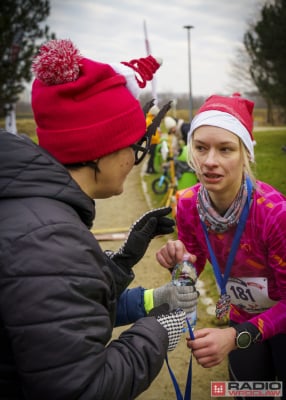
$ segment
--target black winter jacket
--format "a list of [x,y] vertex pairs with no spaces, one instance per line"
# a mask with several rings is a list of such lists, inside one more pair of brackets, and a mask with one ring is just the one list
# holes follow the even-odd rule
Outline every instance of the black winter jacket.
[[122,333],[118,340],[110,341],[116,313],[116,299],[134,277],[130,270],[123,271],[103,253],[90,230],[95,214],[94,202],[84,194],[65,168],[46,152],[24,136],[16,135],[0,130],[0,399],[59,400],[100,400],[133,399],[146,389],[161,369],[168,346],[167,332],[153,317],[140,319],[129,329]]

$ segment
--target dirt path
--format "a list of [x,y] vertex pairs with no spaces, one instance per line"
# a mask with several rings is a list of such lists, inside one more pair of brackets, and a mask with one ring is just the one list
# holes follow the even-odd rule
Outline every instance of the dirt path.
[[[103,229],[128,227],[149,208],[141,186],[140,173],[140,166],[133,169],[125,184],[125,190],[122,195],[106,200],[100,200],[96,202],[96,209],[97,215],[95,221],[94,229],[98,230]],[[131,286],[142,286],[147,288],[160,286],[169,281],[170,277],[169,273],[160,266],[156,261],[155,256],[155,252],[169,237],[155,238],[151,244],[144,258],[135,268],[135,273],[136,277]],[[211,381],[223,381],[228,380],[226,363],[215,368],[205,369],[201,367],[193,359],[193,373],[192,396],[192,400],[207,400],[211,398]],[[139,396],[138,399],[143,400],[172,400],[176,399],[172,382],[166,365],[164,365],[160,373],[149,389]],[[190,353],[186,346],[184,338],[183,337],[176,349],[168,355],[170,364],[177,379],[183,394],[185,389],[186,376],[189,363]],[[121,246],[122,241],[115,241],[111,242],[103,241],[101,245],[103,249],[109,249],[114,250]],[[200,323],[200,313],[206,314],[206,306],[200,300],[198,312],[198,327],[202,327]],[[118,328],[114,332],[114,338],[124,329]],[[207,326],[212,326],[210,321]]]

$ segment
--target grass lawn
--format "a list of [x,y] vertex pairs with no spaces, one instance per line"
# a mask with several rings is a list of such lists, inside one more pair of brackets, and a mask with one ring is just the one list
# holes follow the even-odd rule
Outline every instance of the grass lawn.
[[286,127],[285,129],[269,130],[257,130],[254,135],[257,142],[255,149],[256,165],[254,170],[257,178],[270,184],[286,195],[286,178],[285,169],[286,153],[282,151],[282,146],[286,146]]

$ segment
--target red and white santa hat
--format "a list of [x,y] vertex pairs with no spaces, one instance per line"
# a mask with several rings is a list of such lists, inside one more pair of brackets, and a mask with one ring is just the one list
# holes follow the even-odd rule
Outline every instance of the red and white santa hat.
[[192,135],[197,128],[204,125],[219,127],[227,130],[238,136],[242,140],[250,155],[250,160],[254,162],[254,145],[255,143],[253,137],[253,114],[254,102],[241,97],[239,93],[235,93],[230,97],[215,95],[210,96],[200,108],[191,123],[190,131],[188,135],[188,143],[191,139]]
[[42,46],[38,55],[33,62],[33,71],[36,76],[32,89],[32,106],[37,127],[37,133],[40,145],[48,151],[59,161],[64,164],[71,164],[94,160],[128,146],[139,140],[145,134],[146,126],[145,115],[137,98],[139,90],[146,85],[147,81],[152,79],[155,72],[160,66],[160,61],[151,56],[128,62],[119,63],[110,65],[82,57],[77,49],[70,40],[52,40]]

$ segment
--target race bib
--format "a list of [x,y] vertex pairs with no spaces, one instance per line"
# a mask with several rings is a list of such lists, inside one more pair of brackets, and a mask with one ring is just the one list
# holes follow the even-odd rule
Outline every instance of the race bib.
[[268,282],[267,278],[261,277],[245,277],[235,278],[233,277],[228,279],[226,286],[227,294],[231,296],[231,303],[249,313],[260,313],[268,309],[278,302],[270,299],[268,295]]

